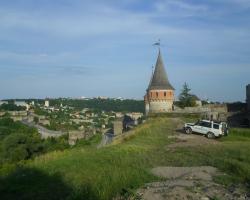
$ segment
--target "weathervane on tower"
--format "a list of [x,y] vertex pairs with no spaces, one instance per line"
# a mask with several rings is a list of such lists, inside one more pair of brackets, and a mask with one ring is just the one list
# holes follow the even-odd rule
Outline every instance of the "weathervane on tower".
[[158,47],[160,50],[161,42],[159,38],[158,41],[153,44],[153,46],[158,46]]

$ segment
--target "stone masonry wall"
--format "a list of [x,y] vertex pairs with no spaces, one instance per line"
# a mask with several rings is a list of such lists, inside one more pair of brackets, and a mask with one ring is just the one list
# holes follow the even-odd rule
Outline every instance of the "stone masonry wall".
[[169,101],[159,100],[157,101],[152,101],[150,102],[149,111],[151,113],[156,113],[167,112],[172,111],[172,109],[173,101]]

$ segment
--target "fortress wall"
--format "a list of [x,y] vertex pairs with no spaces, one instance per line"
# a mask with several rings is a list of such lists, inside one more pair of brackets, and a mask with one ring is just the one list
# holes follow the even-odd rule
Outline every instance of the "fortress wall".
[[115,120],[113,123],[113,127],[114,135],[121,135],[123,131],[123,121],[121,120]]
[[226,104],[208,104],[210,105],[206,105],[202,107],[206,107],[210,109],[211,109],[212,112],[217,112],[224,113],[228,112],[228,109]]
[[149,111],[149,103],[146,103],[145,106],[145,114],[148,115]]

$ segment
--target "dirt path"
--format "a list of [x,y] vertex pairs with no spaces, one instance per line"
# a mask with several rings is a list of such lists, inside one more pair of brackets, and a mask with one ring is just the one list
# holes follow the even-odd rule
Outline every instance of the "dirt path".
[[180,147],[191,147],[196,146],[213,145],[217,145],[221,143],[216,140],[217,139],[209,139],[205,137],[206,136],[192,134],[188,135],[184,133],[176,132],[175,135],[172,135],[167,138],[172,138],[177,140],[173,143],[167,146],[168,149],[172,149]]
[[149,183],[142,188],[137,191],[138,196],[142,199],[147,200],[180,200],[178,199],[187,200],[210,200],[215,199],[236,200],[246,200],[244,193],[238,189],[231,190],[231,191],[227,188],[214,182],[213,181],[212,177],[220,173],[216,168],[209,166],[201,166],[199,167],[161,167],[153,168],[152,171],[153,174],[162,178],[166,178],[166,181]]

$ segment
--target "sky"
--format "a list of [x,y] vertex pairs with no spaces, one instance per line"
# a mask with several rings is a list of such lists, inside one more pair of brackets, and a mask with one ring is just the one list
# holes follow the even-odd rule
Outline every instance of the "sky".
[[13,98],[80,97],[104,96],[143,99],[152,71],[152,65],[155,65],[158,49],[151,44],[161,39],[161,50],[169,80],[176,90],[175,95],[177,99],[184,82],[187,82],[192,92],[202,99],[224,102],[245,101],[245,86],[250,83],[250,0],[118,0],[14,0],[8,1],[0,0],[0,99]]

